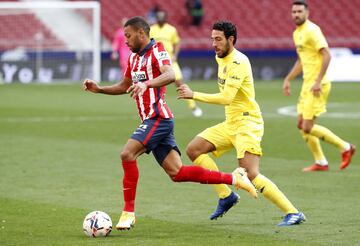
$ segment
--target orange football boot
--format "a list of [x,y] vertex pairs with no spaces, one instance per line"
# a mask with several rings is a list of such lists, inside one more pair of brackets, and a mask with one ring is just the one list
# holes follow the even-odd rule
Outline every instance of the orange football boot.
[[353,155],[354,155],[356,150],[356,146],[351,144],[350,148],[349,150],[342,153],[342,163],[340,165],[340,170],[342,170],[346,168],[350,163]]
[[302,171],[305,172],[320,171],[328,171],[329,168],[328,165],[320,165],[316,163],[308,167],[303,168]]

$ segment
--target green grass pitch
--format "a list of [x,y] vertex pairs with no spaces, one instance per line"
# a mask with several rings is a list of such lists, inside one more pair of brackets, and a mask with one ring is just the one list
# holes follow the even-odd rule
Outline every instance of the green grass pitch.
[[[296,117],[279,114],[278,109],[296,104],[301,82],[293,82],[293,96],[288,98],[281,95],[281,81],[258,81],[256,85],[257,99],[263,111],[265,122],[265,133],[262,146],[264,154],[261,163],[261,171],[275,182],[295,205],[307,215],[307,222],[299,226],[280,228],[275,225],[281,221],[282,213],[262,196],[256,200],[240,190],[241,202],[222,218],[212,222],[208,218],[217,205],[217,196],[210,186],[195,184],[177,184],[170,181],[151,155],[141,156],[138,161],[140,172],[136,206],[137,220],[135,228],[129,231],[114,231],[106,238],[87,238],[82,231],[83,217],[92,210],[101,210],[108,213],[116,225],[123,204],[121,189],[122,171],[119,152],[139,122],[134,103],[128,96],[115,96],[95,95],[82,91],[81,85],[0,85],[0,245],[360,245],[360,154],[355,155],[352,163],[345,171],[339,171],[340,155],[336,148],[323,142],[323,147],[330,164],[330,171],[322,173],[302,173],[301,168],[312,163],[312,158],[296,127]],[[345,139],[360,146],[360,83],[334,83],[329,101],[328,112],[318,122],[326,126]],[[223,106],[200,104],[204,112],[204,118],[193,118],[185,103],[177,100],[174,86],[168,86],[167,101],[175,115],[175,133],[184,163],[190,164],[185,152],[186,144],[200,131],[223,120]],[[231,172],[236,168],[235,152],[229,152],[216,160],[221,170]],[[190,83],[192,88],[200,91],[217,92],[217,84],[213,81],[199,81]],[[290,106],[286,112],[293,112]]]

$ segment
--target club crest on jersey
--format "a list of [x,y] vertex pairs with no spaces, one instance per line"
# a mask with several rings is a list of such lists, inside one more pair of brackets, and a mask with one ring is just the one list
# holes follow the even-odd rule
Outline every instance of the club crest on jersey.
[[165,51],[161,51],[163,52],[159,52],[159,59],[157,60],[161,60],[159,61],[164,60],[170,59],[168,53]]
[[141,67],[144,67],[146,65],[148,58],[149,57],[143,57],[143,58],[141,62]]
[[142,82],[147,80],[146,76],[145,71],[139,71],[135,72],[131,72],[132,80],[134,82]]

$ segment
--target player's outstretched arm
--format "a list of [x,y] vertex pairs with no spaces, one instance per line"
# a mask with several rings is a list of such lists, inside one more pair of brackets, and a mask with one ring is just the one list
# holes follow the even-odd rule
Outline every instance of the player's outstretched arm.
[[83,83],[83,87],[85,91],[89,91],[95,93],[99,93],[111,95],[118,95],[127,93],[128,88],[131,86],[132,82],[131,78],[124,77],[124,79],[116,84],[109,86],[99,86],[98,83],[93,80],[89,79],[85,79]]
[[177,99],[192,99],[203,102],[207,103],[223,105],[228,105],[232,102],[238,91],[238,88],[234,87],[235,86],[226,85],[223,91],[219,93],[211,94],[198,92],[194,92],[190,89],[188,85],[184,84],[180,86],[179,86],[177,90],[179,95]]

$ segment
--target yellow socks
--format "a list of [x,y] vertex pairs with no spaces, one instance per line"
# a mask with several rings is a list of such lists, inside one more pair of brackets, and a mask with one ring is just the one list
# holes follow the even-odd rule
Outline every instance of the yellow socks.
[[308,134],[301,130],[302,131],[300,131],[304,139],[313,155],[316,163],[319,162],[318,164],[320,164],[320,162],[326,162],[327,164],[327,161],[323,153],[321,145],[318,137]]
[[341,151],[343,151],[345,148],[347,143],[340,138],[331,131],[325,127],[315,124],[311,130],[310,134],[319,138],[327,142],[336,146]]
[[189,108],[191,109],[195,109],[196,108],[196,104],[194,100],[190,99],[186,100],[187,103]]
[[[218,168],[216,164],[212,158],[208,155],[207,154],[203,154],[199,156],[194,160],[194,164],[210,170],[214,170],[218,171]],[[212,185],[217,193],[218,193],[219,198],[223,199],[231,194],[231,190],[227,185],[223,184],[220,184],[216,185]]]
[[260,174],[256,176],[256,178],[252,180],[252,182],[258,191],[261,193],[278,207],[286,214],[291,213],[298,213],[298,211],[287,198],[278,188],[273,182],[261,174]]

